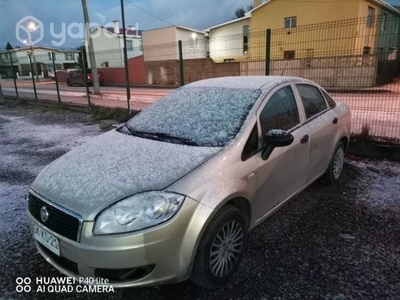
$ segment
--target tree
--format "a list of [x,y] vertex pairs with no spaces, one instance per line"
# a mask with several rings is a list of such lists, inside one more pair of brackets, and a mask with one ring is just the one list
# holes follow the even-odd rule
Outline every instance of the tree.
[[235,18],[233,19],[237,18],[241,18],[245,16],[246,12],[252,11],[251,10],[255,7],[252,5],[248,5],[246,10],[244,7],[240,7],[235,10]]
[[[82,68],[83,70],[84,64],[85,61],[85,65],[86,69],[88,69],[88,65],[87,58],[86,49],[84,45],[77,47],[77,50],[80,50],[79,55],[76,62],[81,70]],[[84,60],[83,58],[84,55]],[[83,53],[83,57],[82,55]]]
[[13,48],[9,42],[7,42],[6,49],[7,50],[13,50]]
[[235,12],[235,17],[237,18],[241,18],[245,16],[246,10],[242,7],[240,7],[236,9]]

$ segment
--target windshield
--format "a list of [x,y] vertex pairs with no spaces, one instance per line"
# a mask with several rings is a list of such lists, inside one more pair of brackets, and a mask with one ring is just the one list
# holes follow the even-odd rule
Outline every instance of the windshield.
[[129,121],[127,125],[131,131],[172,137],[179,139],[191,141],[192,145],[215,147],[223,147],[236,136],[248,114],[261,93],[259,90],[247,89],[212,88],[202,87],[186,87],[175,91],[168,95],[151,106]]

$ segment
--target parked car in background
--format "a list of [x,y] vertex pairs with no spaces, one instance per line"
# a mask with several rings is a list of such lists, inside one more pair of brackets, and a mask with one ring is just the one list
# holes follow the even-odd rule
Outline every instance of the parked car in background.
[[[93,84],[93,80],[92,76],[91,69],[87,69],[87,78],[85,81],[84,71],[81,69],[77,69],[77,70],[70,72],[69,76],[66,81],[67,85],[70,86],[77,85],[82,86],[86,86],[86,84],[92,85]],[[105,80],[105,76],[103,72],[99,71],[98,72],[98,76],[100,85],[104,84]]]
[[238,268],[247,242],[248,232],[280,208],[290,199],[318,179],[328,184],[338,183],[342,172],[345,153],[350,139],[351,119],[349,108],[344,104],[335,103],[326,91],[312,81],[290,77],[236,77],[209,79],[187,85],[171,93],[143,111],[121,127],[98,137],[61,157],[40,173],[32,185],[28,198],[30,226],[39,251],[49,263],[68,276],[95,277],[107,278],[116,287],[135,287],[177,282],[190,278],[204,288],[216,288],[226,283]]

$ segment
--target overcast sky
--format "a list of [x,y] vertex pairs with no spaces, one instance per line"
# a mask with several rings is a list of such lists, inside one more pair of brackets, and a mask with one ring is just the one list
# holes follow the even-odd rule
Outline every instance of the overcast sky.
[[[138,23],[141,30],[169,26],[169,24],[150,16],[127,2],[131,2],[170,23],[200,29],[233,19],[235,8],[242,6],[246,7],[251,4],[253,0],[131,0],[127,0],[125,4],[126,26]],[[0,0],[0,18],[1,22],[0,33],[0,48],[4,48],[8,41],[14,46],[22,45],[16,38],[16,22],[27,16],[33,16],[40,20],[44,23],[44,40],[38,45],[55,47],[50,43],[54,40],[50,33],[50,24],[54,23],[55,32],[59,34],[62,30],[62,23],[68,25],[74,22],[83,22],[82,4],[80,0]],[[89,9],[90,21],[103,25],[114,20],[121,21],[120,0],[87,0]],[[74,47],[81,44],[81,38],[74,39],[68,38],[64,47]],[[33,33],[32,39],[36,38],[39,32]],[[72,32],[77,33],[79,29],[75,28]]]
[[[169,26],[169,24],[152,17],[127,2],[131,2],[159,17],[173,24],[191,27],[197,29],[203,29],[219,23],[233,19],[235,9],[241,6],[246,7],[251,4],[253,0],[127,0],[125,4],[127,25],[134,25],[138,23],[141,30]],[[8,41],[14,46],[23,46],[16,38],[16,25],[18,21],[27,16],[33,16],[44,23],[44,38],[38,45],[54,47],[53,41],[59,42],[60,38],[54,39],[50,33],[51,24],[54,23],[54,33],[62,33],[62,26],[64,22],[67,29],[73,22],[83,23],[83,18],[81,0],[0,0],[0,18],[1,22],[0,33],[0,48],[4,48]],[[114,20],[121,20],[120,13],[120,0],[88,0],[89,12],[91,21],[103,25]],[[81,45],[81,38],[67,38],[63,47],[75,47]],[[389,3],[400,5],[400,0],[390,0]],[[33,33],[32,39],[38,38],[39,30]],[[71,33],[77,34],[80,30],[75,26]],[[25,33],[20,32],[21,39]]]

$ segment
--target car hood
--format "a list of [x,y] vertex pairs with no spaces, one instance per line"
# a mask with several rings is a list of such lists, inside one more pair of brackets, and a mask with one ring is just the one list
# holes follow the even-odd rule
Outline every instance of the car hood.
[[45,168],[37,177],[32,185],[32,190],[47,199],[67,209],[80,215],[85,220],[93,220],[100,211],[120,200],[140,192],[164,189],[209,159],[221,150],[221,148],[196,147],[157,141],[126,135],[113,130],[69,152]]

